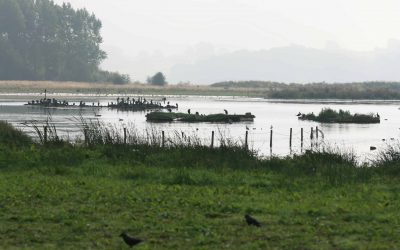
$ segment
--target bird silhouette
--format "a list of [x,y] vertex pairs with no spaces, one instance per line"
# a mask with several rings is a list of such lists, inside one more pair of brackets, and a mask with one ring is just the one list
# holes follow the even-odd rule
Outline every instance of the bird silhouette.
[[122,237],[124,241],[128,246],[132,247],[142,242],[142,240],[138,239],[136,239],[128,235],[125,232],[120,234],[120,237]]
[[227,116],[228,114],[228,112],[225,108],[224,111]]
[[247,214],[245,216],[246,223],[250,226],[262,227],[261,226],[261,224],[254,218]]
[[249,128],[246,124],[246,130],[249,130]]
[[189,115],[191,112],[191,110],[189,108],[187,112],[188,112]]

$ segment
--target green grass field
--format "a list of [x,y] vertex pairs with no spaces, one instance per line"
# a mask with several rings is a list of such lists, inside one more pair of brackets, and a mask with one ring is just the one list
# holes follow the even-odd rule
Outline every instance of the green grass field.
[[[351,156],[332,152],[308,152],[304,155],[281,159],[259,159],[250,152],[237,147],[211,149],[201,146],[164,148],[148,145],[101,145],[86,147],[64,143],[35,144],[14,130],[14,136],[22,143],[17,143],[8,136],[0,136],[0,249],[129,249],[118,236],[124,231],[143,240],[135,249],[395,249],[399,247],[400,213],[400,201],[399,162],[395,151],[389,152],[374,167],[356,166]],[[247,226],[243,217],[247,212],[263,223],[261,228]],[[10,128],[3,124],[0,128],[1,135]]]

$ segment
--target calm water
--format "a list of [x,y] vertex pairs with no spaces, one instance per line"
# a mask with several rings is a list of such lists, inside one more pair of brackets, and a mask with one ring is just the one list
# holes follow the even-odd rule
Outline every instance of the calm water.
[[[370,152],[370,146],[375,146],[383,149],[387,143],[396,143],[400,135],[400,103],[377,102],[368,104],[351,102],[343,103],[295,103],[291,102],[281,103],[268,100],[255,98],[174,96],[167,97],[172,104],[179,103],[179,112],[185,112],[190,108],[193,113],[197,111],[202,114],[221,113],[226,109],[231,113],[242,114],[246,112],[252,112],[256,117],[254,122],[231,124],[222,124],[200,123],[196,124],[180,123],[158,124],[146,122],[145,112],[119,112],[115,110],[91,108],[80,109],[62,108],[63,109],[30,107],[22,105],[29,100],[38,99],[32,96],[20,95],[1,95],[0,100],[0,120],[6,120],[28,132],[32,131],[22,123],[33,121],[44,122],[50,114],[60,133],[71,137],[82,136],[77,119],[80,115],[87,119],[96,119],[115,125],[119,128],[133,124],[138,130],[151,129],[164,130],[168,136],[176,131],[188,134],[196,134],[203,139],[206,144],[210,143],[211,131],[216,131],[216,141],[222,134],[235,140],[244,140],[246,128],[249,132],[249,146],[266,156],[270,154],[269,138],[271,126],[273,130],[273,142],[272,153],[278,155],[285,155],[290,154],[289,141],[289,130],[293,127],[293,135],[292,152],[300,152],[300,130],[304,127],[304,148],[309,148],[311,144],[310,137],[310,128],[318,126],[324,135],[323,139],[319,136],[320,145],[324,143],[347,150],[353,150],[362,158],[372,157],[375,152]],[[299,112],[305,113],[312,112],[317,113],[324,107],[348,110],[353,113],[380,113],[382,123],[369,125],[345,124],[321,124],[313,122],[299,121],[295,115]],[[116,100],[116,96],[79,96],[75,95],[51,96],[61,100],[95,102],[99,101],[103,105]],[[162,99],[158,96],[147,97],[147,99]],[[95,118],[95,114],[100,114],[102,117]]]

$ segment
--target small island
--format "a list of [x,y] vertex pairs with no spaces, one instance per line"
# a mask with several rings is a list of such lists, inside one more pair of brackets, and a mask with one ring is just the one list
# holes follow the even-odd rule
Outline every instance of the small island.
[[119,111],[135,111],[158,110],[166,109],[168,110],[177,109],[179,104],[171,105],[168,101],[166,106],[161,103],[163,102],[165,105],[166,99],[165,96],[161,101],[151,100],[146,100],[146,98],[138,97],[137,99],[128,97],[126,98],[122,98],[118,97],[116,102],[109,102],[107,106],[101,105],[99,101],[86,104],[88,103],[83,101],[75,102],[71,103],[65,100],[58,100],[54,98],[50,99],[45,93],[45,98],[37,100],[28,101],[25,105],[27,106],[31,106],[47,108],[58,108],[62,107],[77,108],[91,108],[89,107],[104,108],[115,109]]
[[[143,98],[139,97],[136,99],[128,97],[126,99],[124,98],[117,98],[117,102],[115,104],[114,102],[108,103],[107,107],[112,109],[116,109],[122,111],[136,111],[157,110],[165,109],[169,110],[176,109],[178,108],[178,104],[172,105],[170,105],[170,102],[167,102],[167,105],[162,105],[161,101],[146,100],[146,98]],[[162,102],[166,103],[166,98],[163,98]]]
[[232,115],[228,114],[214,114],[206,115],[197,113],[195,114],[167,112],[153,112],[146,115],[147,121],[154,122],[171,122],[175,121],[184,122],[207,122],[224,123],[243,122],[250,121],[254,121],[255,116],[249,112],[243,115],[239,115],[235,114]]
[[348,111],[341,110],[337,111],[329,108],[323,108],[317,116],[313,113],[305,114],[300,113],[297,115],[299,120],[307,120],[319,122],[324,123],[352,123],[363,124],[380,123],[380,118],[379,114],[374,115],[373,113],[367,114],[357,114],[357,113],[353,115]]

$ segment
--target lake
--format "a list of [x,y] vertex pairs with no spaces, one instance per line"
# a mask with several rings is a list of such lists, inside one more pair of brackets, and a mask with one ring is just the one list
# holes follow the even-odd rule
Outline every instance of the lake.
[[[33,134],[33,130],[24,124],[33,121],[43,124],[50,115],[60,134],[72,137],[83,136],[81,129],[78,125],[80,116],[86,119],[98,119],[103,122],[112,124],[121,129],[126,126],[135,126],[138,130],[153,129],[165,131],[167,137],[175,133],[194,134],[203,139],[205,144],[210,144],[211,132],[215,130],[216,142],[222,135],[237,141],[244,141],[246,131],[248,131],[249,147],[266,156],[271,155],[270,140],[270,131],[272,126],[273,134],[272,154],[282,156],[301,151],[300,130],[304,128],[304,149],[308,149],[311,145],[310,134],[311,128],[319,127],[323,134],[319,134],[319,145],[330,145],[347,151],[352,150],[363,159],[372,158],[379,149],[383,149],[387,144],[397,143],[400,135],[400,103],[392,101],[328,101],[308,100],[304,101],[288,100],[269,100],[258,98],[227,97],[183,96],[166,96],[168,101],[172,104],[179,103],[179,112],[186,112],[190,108],[192,113],[199,112],[200,114],[223,113],[225,108],[231,114],[243,114],[249,111],[256,116],[254,122],[227,124],[199,123],[147,123],[145,116],[146,112],[124,112],[102,108],[85,108],[81,109],[67,108],[44,108],[24,106],[27,101],[44,98],[35,94],[1,94],[0,99],[0,120],[5,120],[27,132]],[[307,121],[299,121],[295,115],[299,112],[306,113],[313,112],[317,114],[324,107],[348,110],[352,113],[378,113],[381,118],[381,124],[324,124]],[[53,94],[47,97],[73,102],[86,101],[87,103],[98,102],[103,105],[116,101],[117,95],[107,95],[99,96],[95,95]],[[290,128],[293,128],[292,151],[289,147]],[[161,100],[161,96],[146,96],[147,99]],[[370,151],[370,146],[378,147],[377,151]],[[95,113],[102,116],[95,118]]]

